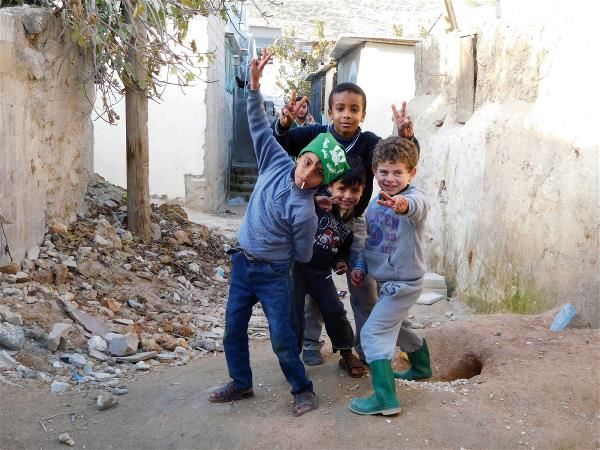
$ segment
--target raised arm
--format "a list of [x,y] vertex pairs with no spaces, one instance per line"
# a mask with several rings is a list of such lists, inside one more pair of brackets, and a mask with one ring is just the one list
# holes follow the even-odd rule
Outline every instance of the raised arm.
[[287,164],[289,161],[289,157],[275,138],[270,127],[264,107],[264,101],[259,89],[260,85],[260,81],[264,67],[273,56],[263,49],[261,59],[253,58],[249,65],[250,73],[250,88],[247,101],[247,107],[249,128],[252,139],[260,173],[277,165]]

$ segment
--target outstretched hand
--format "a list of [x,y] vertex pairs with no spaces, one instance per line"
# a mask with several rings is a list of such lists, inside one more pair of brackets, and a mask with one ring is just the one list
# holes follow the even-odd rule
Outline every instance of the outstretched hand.
[[249,64],[250,74],[250,89],[254,90],[258,89],[260,85],[260,81],[264,67],[268,63],[272,57],[274,53],[269,52],[263,47],[262,54],[260,60],[254,57]]
[[393,114],[393,119],[395,123],[398,130],[399,136],[408,139],[412,139],[414,135],[413,126],[410,116],[407,115],[406,107],[406,103],[404,100],[400,111],[398,111],[395,105],[391,106]]
[[393,209],[395,213],[400,214],[406,213],[409,208],[409,204],[407,198],[401,195],[398,195],[394,197],[390,196],[384,192],[379,193],[385,200],[377,200],[377,204],[383,206],[388,207]]
[[326,212],[332,211],[331,210],[334,204],[339,204],[339,198],[334,196],[315,196],[315,201],[318,207]]
[[305,104],[309,99],[305,96],[301,98],[303,99],[297,100],[296,95],[296,91],[292,89],[291,94],[290,102],[282,107],[279,118],[279,123],[280,127],[285,129],[290,128],[295,118],[300,107]]

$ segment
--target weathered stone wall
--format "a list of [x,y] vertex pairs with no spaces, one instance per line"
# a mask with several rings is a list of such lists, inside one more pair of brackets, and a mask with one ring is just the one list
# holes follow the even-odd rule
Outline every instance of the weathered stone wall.
[[595,327],[600,326],[599,223],[599,139],[596,108],[600,101],[595,60],[600,48],[597,38],[586,23],[589,15],[579,3],[556,10],[557,2],[538,3],[539,11],[553,11],[542,17],[522,9],[522,2],[516,2],[513,17],[527,18],[522,22],[500,21],[477,32],[475,98],[473,115],[462,125],[456,121],[457,89],[459,82],[459,35],[426,40],[418,46],[415,58],[416,97],[408,106],[416,124],[415,132],[421,143],[422,153],[417,183],[430,195],[433,206],[428,222],[429,258],[430,269],[444,273],[462,298],[483,311],[506,309],[518,312],[545,310],[565,302],[574,302],[581,316]]
[[[92,100],[85,99],[81,76],[85,71],[85,57],[72,45],[65,42],[57,19],[47,10],[24,7],[0,9],[0,214],[5,220],[6,240],[0,231],[0,263],[9,262],[9,256],[3,252],[7,240],[14,258],[20,261],[28,248],[38,244],[43,237],[46,223],[57,221],[65,223],[74,220],[93,170],[93,135],[90,117]],[[86,89],[93,97],[93,84],[87,83]]]

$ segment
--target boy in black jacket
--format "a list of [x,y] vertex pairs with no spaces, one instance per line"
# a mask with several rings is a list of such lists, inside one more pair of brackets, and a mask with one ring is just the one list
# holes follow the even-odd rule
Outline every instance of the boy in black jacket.
[[364,373],[364,368],[358,358],[351,353],[354,343],[354,333],[346,315],[346,311],[338,296],[332,277],[332,269],[338,274],[346,274],[353,237],[352,227],[354,220],[353,209],[360,197],[365,185],[365,171],[359,158],[352,157],[348,159],[350,171],[341,179],[331,184],[326,192],[317,192],[336,197],[339,204],[334,204],[331,210],[327,211],[317,206],[318,226],[314,241],[312,259],[307,263],[295,262],[293,270],[294,284],[294,324],[301,349],[305,317],[305,298],[308,293],[322,317],[327,333],[331,340],[334,351],[339,350],[342,357],[340,364],[353,377],[361,377]]

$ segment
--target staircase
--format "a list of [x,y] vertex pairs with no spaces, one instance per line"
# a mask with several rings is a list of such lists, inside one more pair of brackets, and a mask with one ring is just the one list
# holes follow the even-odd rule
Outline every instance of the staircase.
[[229,185],[228,198],[231,199],[238,197],[244,198],[247,203],[253,190],[258,177],[258,169],[255,164],[241,163],[232,165]]

